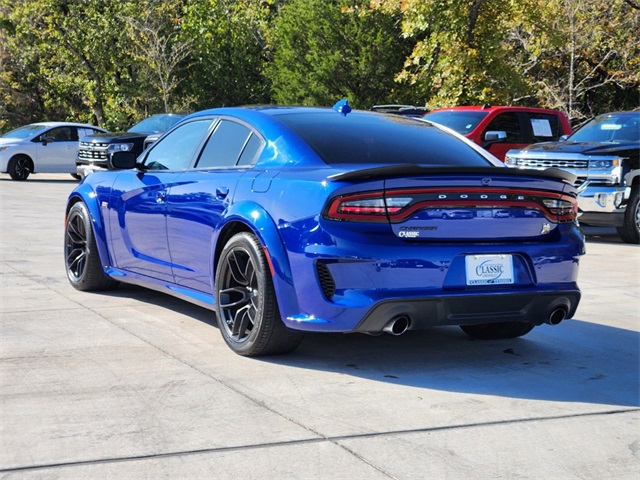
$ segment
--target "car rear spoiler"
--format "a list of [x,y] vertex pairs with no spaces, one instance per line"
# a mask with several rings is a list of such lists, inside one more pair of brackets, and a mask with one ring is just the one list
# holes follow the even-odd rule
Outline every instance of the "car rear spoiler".
[[455,174],[462,175],[466,174],[493,175],[520,177],[540,177],[560,180],[573,185],[578,177],[568,172],[554,167],[543,170],[511,168],[506,167],[502,168],[493,166],[481,167],[452,166],[442,167],[434,167],[415,164],[398,164],[352,171],[337,174],[327,177],[331,181],[346,181],[367,180],[383,178],[394,178],[406,176],[425,175],[446,175]]

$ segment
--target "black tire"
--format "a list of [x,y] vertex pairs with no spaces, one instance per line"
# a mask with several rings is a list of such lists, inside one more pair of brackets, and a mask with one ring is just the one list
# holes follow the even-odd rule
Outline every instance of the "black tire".
[[119,283],[105,275],[101,264],[91,223],[87,208],[84,203],[78,202],[72,206],[66,218],[64,247],[65,259],[65,266],[68,279],[74,288],[83,291],[109,290],[117,287]]
[[303,338],[303,333],[288,330],[281,320],[268,264],[262,247],[258,239],[253,234],[242,232],[233,236],[228,242],[221,253],[216,271],[215,286],[216,310],[219,328],[226,343],[236,353],[245,356],[275,355],[288,353],[294,350]]
[[468,335],[473,338],[485,340],[510,339],[520,337],[530,332],[534,327],[534,325],[530,323],[520,322],[507,322],[505,323],[498,323],[478,325],[463,325],[459,327]]
[[74,179],[79,180],[83,179],[82,178],[82,176],[76,173],[72,173],[70,174]]
[[640,185],[634,185],[632,188],[631,195],[627,204],[624,215],[624,221],[622,226],[617,228],[617,232],[620,237],[625,243],[636,244],[640,244]]
[[28,156],[24,155],[18,155],[10,160],[7,167],[7,170],[10,176],[14,180],[23,181],[27,179],[33,168],[33,165],[31,160]]

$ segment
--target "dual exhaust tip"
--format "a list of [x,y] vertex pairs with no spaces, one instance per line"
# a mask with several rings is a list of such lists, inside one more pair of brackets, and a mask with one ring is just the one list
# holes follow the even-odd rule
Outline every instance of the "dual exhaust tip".
[[[383,332],[396,336],[402,335],[404,333],[408,330],[411,324],[411,319],[406,315],[402,314],[394,317],[387,323],[383,329]],[[568,308],[564,305],[554,309],[547,318],[544,323],[551,325],[557,325],[567,318],[568,312]]]
[[409,329],[410,323],[410,318],[406,315],[397,315],[388,322],[383,329],[383,332],[396,336],[402,335],[404,333]]
[[568,308],[565,306],[561,306],[554,309],[549,316],[544,322],[550,325],[557,325],[567,318],[568,312]]

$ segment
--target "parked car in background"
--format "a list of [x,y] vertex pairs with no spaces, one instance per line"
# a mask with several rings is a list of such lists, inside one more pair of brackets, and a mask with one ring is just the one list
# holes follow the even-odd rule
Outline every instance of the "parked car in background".
[[143,120],[125,132],[108,134],[97,134],[81,137],[76,162],[76,172],[81,178],[94,171],[108,168],[108,157],[116,151],[128,151],[138,155],[150,144],[185,116],[181,114],[156,114]]
[[542,169],[553,167],[561,168],[573,174],[577,177],[579,217],[580,223],[588,225],[616,227],[619,235],[624,242],[635,244],[640,243],[640,111],[603,114],[592,120],[564,141],[549,143],[541,143],[507,153],[506,164],[512,167]]
[[375,105],[371,107],[371,111],[383,113],[388,113],[412,117],[421,117],[430,111],[424,107],[415,106],[411,105],[395,104],[385,104],[383,105]]
[[422,118],[448,127],[486,149],[500,160],[504,161],[506,152],[511,149],[520,148],[533,143],[558,140],[561,136],[571,134],[570,125],[565,115],[559,111],[547,109],[510,106],[486,106],[463,106],[433,110]]
[[26,125],[10,131],[0,136],[0,172],[9,174],[13,180],[25,180],[33,173],[69,173],[76,177],[76,165],[75,161],[77,154],[79,137],[107,132],[106,130],[87,124],[63,122],[40,122]]
[[[163,291],[215,311],[220,332],[230,348],[244,356],[287,353],[297,346],[304,332],[400,333],[440,325],[460,325],[469,336],[486,339],[520,337],[542,323],[557,324],[575,313],[580,297],[577,281],[579,257],[584,254],[584,240],[576,225],[575,189],[570,174],[557,169],[539,172],[510,169],[485,151],[436,124],[412,118],[348,109],[342,100],[338,109],[277,107],[225,108],[202,111],[183,120],[138,157],[131,152],[117,151],[108,160],[116,170],[92,173],[71,193],[66,209],[64,258],[69,282],[79,290],[113,289],[120,281]],[[516,212],[537,211],[538,217],[476,217],[473,212],[495,208]]]

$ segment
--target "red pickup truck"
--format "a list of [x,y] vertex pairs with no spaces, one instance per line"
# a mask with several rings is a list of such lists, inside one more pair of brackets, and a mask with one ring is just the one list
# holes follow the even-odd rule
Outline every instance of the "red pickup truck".
[[517,149],[533,143],[556,141],[562,136],[571,134],[571,127],[565,115],[561,111],[546,109],[511,106],[463,106],[433,110],[421,118],[449,127],[487,150],[499,159],[504,161],[506,152],[512,149]]

